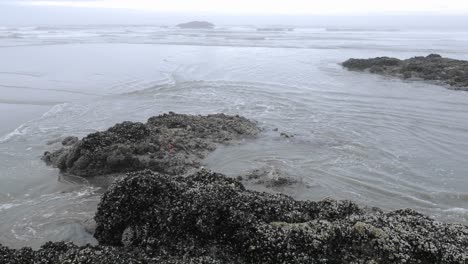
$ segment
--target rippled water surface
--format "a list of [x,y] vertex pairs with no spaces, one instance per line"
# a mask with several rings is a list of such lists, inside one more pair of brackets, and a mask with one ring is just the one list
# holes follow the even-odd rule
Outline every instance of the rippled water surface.
[[[219,148],[205,160],[206,167],[234,176],[260,167],[295,178],[298,183],[289,187],[273,190],[266,186],[251,186],[261,190],[286,192],[300,199],[321,199],[327,197],[352,200],[363,205],[380,207],[387,210],[411,207],[443,221],[468,223],[468,93],[449,90],[437,85],[416,81],[406,81],[344,70],[339,63],[351,57],[393,56],[401,58],[436,53],[455,58],[468,59],[468,38],[466,32],[398,31],[331,31],[313,28],[301,28],[291,32],[259,32],[253,27],[221,27],[213,31],[187,30],[150,26],[88,27],[0,27],[0,243],[11,247],[30,246],[36,247],[48,240],[70,240],[80,244],[96,242],[85,230],[84,222],[93,217],[102,188],[83,179],[61,176],[56,169],[45,166],[40,160],[42,153],[51,147],[48,143],[68,135],[83,136],[125,120],[144,121],[151,116],[170,111],[195,114],[205,114],[219,112],[242,115],[258,121],[265,130],[259,139]],[[295,136],[291,138],[280,137],[281,131]]]

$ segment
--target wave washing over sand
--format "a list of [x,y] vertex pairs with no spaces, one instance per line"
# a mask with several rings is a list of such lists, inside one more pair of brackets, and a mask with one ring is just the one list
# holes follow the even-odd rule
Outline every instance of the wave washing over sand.
[[215,113],[238,114],[257,121],[264,131],[257,139],[219,148],[202,161],[204,166],[230,176],[245,175],[256,169],[269,177],[286,176],[295,184],[279,187],[254,179],[247,183],[250,188],[271,192],[282,192],[302,200],[318,200],[328,197],[351,200],[363,206],[377,206],[386,210],[413,208],[441,221],[468,223],[468,165],[468,93],[449,90],[433,84],[347,71],[338,64],[349,58],[364,58],[382,56],[401,58],[438,53],[447,57],[467,60],[468,40],[466,32],[329,30],[312,28],[298,28],[293,31],[259,31],[253,26],[219,26],[213,30],[187,30],[154,26],[79,26],[73,27],[0,27],[0,123],[0,244],[12,247],[30,246],[37,247],[47,241],[69,240],[78,244],[97,243],[87,231],[87,221],[93,217],[105,184],[71,176],[62,175],[55,169],[46,166],[39,158],[64,137],[70,135],[81,137],[123,121],[146,121],[149,117],[170,111],[189,114],[208,114]]

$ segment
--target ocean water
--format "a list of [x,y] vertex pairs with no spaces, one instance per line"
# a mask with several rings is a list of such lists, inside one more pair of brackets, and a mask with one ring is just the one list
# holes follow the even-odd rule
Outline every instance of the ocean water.
[[[118,26],[28,27],[0,27],[0,243],[12,247],[30,246],[37,247],[47,241],[69,240],[79,244],[97,243],[85,230],[84,222],[93,217],[103,187],[79,178],[60,175],[57,170],[46,166],[40,160],[42,153],[52,147],[49,143],[68,135],[84,136],[91,132],[105,129],[122,120],[145,121],[148,117],[170,111],[193,114],[224,113],[242,115],[258,121],[265,130],[259,139],[219,148],[204,160],[204,166],[234,177],[259,167],[294,178],[298,182],[291,186],[278,189],[257,185],[249,186],[263,191],[284,192],[297,198],[317,200],[325,198],[350,199],[364,206],[377,206],[387,210],[412,207],[441,221],[468,223],[468,93],[450,90],[434,84],[418,81],[408,81],[344,70],[339,63],[351,57],[391,56],[401,58],[437,53],[453,58],[468,59],[468,32],[444,31],[418,31],[300,28],[290,32],[258,32],[254,26],[221,26],[214,30],[181,30],[169,27],[124,25]],[[291,138],[280,137],[281,131],[295,136]]]

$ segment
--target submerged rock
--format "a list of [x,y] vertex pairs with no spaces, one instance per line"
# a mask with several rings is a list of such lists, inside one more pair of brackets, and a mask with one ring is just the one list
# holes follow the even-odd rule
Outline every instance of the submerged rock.
[[341,64],[345,67],[351,70],[368,71],[377,74],[394,76],[406,79],[411,78],[417,78],[425,80],[434,81],[438,82],[442,84],[450,85],[452,89],[468,91],[468,61],[445,58],[437,54],[431,54],[425,57],[415,57],[404,60],[386,57],[380,57],[368,59],[350,59]]
[[264,186],[268,188],[281,189],[282,187],[293,186],[299,183],[299,181],[274,167],[266,166],[261,168],[251,171],[245,175],[237,177],[237,179],[244,182],[256,184]]
[[86,177],[148,169],[169,174],[182,174],[193,168],[199,167],[200,159],[209,152],[215,149],[217,143],[227,143],[244,137],[255,136],[260,131],[255,123],[243,117],[220,114],[204,116],[185,115],[170,113],[150,118],[146,124],[135,122],[124,122],[108,129],[107,131],[93,133],[80,140],[70,137],[62,142],[64,148],[51,152],[46,152],[42,159],[48,164],[59,168],[61,172]]
[[132,173],[116,183],[104,194],[96,215],[97,228],[95,235],[101,245],[115,246],[130,249],[145,249],[148,254],[161,257],[186,256],[191,258],[208,257],[227,263],[468,263],[468,226],[439,223],[410,209],[385,213],[379,210],[365,210],[348,201],[325,200],[320,202],[298,201],[284,195],[263,193],[246,190],[240,182],[220,174],[203,170],[187,177],[174,177],[147,171]]
[[193,21],[186,23],[178,24],[177,27],[185,29],[212,29],[216,26],[215,25],[209,22],[203,21]]

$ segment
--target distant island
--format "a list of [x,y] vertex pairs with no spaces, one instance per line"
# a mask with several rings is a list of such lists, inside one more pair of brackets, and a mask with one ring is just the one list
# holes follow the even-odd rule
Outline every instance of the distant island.
[[178,24],[177,27],[185,29],[212,29],[216,26],[215,25],[209,22],[203,21],[193,21],[186,23]]

